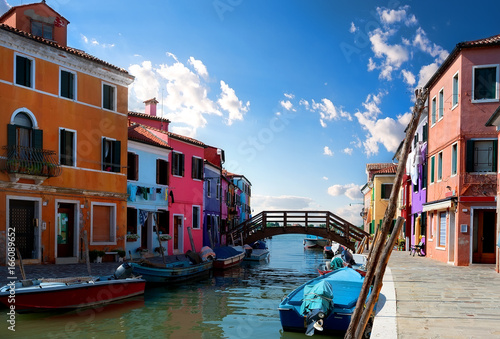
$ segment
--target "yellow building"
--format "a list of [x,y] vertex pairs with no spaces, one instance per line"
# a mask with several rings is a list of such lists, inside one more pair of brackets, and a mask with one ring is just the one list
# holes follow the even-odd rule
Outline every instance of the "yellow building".
[[80,259],[84,242],[82,236],[85,231],[90,248],[110,252],[125,247],[126,219],[126,182],[128,87],[134,78],[126,71],[78,50],[66,46],[67,26],[70,22],[43,2],[14,7],[0,17],[0,128],[5,129],[0,135],[2,150],[0,161],[0,264],[4,264],[14,249],[19,249],[25,263],[53,262],[57,263],[76,262]]

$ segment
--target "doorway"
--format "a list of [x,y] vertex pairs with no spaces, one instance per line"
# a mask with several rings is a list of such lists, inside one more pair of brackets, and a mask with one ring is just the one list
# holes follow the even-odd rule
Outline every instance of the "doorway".
[[181,215],[174,215],[173,218],[173,248],[174,254],[182,253],[183,251],[183,216]]
[[14,229],[15,231],[15,243],[16,249],[18,249],[23,259],[38,259],[37,242],[36,240],[38,233],[35,228],[37,227],[37,220],[35,217],[35,209],[36,201],[20,200],[11,199],[9,202],[9,228]]
[[495,263],[496,225],[496,214],[495,210],[476,210],[474,213],[474,218],[473,249],[473,263],[482,263],[493,264]]
[[74,257],[75,255],[75,213],[75,205],[68,203],[59,203],[58,207],[57,216],[57,257]]

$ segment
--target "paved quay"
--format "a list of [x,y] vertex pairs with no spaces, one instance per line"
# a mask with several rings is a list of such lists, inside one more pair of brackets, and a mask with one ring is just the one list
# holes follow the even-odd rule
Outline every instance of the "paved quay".
[[466,267],[458,267],[436,261],[426,257],[410,256],[408,252],[393,251],[389,263],[389,269],[384,277],[384,286],[380,299],[382,309],[376,316],[372,338],[409,338],[413,339],[424,338],[500,338],[500,274],[495,272],[494,265],[476,264]]

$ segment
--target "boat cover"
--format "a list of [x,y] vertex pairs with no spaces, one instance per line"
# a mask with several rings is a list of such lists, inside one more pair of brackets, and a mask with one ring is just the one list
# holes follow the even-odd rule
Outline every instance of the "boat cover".
[[303,316],[315,309],[320,309],[326,316],[334,306],[333,299],[333,289],[330,283],[325,279],[311,285],[306,285],[304,288],[304,296],[300,311]]
[[242,252],[237,250],[232,247],[226,246],[221,246],[223,247],[218,247],[213,249],[213,252],[215,252],[217,260],[218,259],[225,259],[230,258],[234,256],[236,256],[242,253]]

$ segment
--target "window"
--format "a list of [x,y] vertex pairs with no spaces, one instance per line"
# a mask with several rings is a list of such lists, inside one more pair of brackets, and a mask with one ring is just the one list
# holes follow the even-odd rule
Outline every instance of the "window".
[[473,96],[472,100],[475,101],[494,100],[498,99],[498,65],[489,65],[487,66],[477,66],[473,67]]
[[429,216],[429,229],[430,235],[429,233],[430,239],[433,239],[434,235],[434,228],[433,230],[434,225],[434,221],[433,217],[434,217],[433,213],[430,213]]
[[137,234],[137,209],[133,208],[127,207],[127,234]]
[[210,199],[211,195],[211,181],[210,179],[206,181],[207,185],[207,197],[209,197]]
[[428,175],[427,171],[428,169],[428,165],[426,161],[422,166],[422,182],[421,189],[425,189],[427,186],[427,179]]
[[168,162],[162,159],[157,159],[156,166],[156,183],[162,185],[168,185],[169,180],[168,173]]
[[121,143],[120,141],[104,138],[102,140],[102,170],[110,172],[121,172]]
[[64,129],[60,129],[60,133],[59,152],[60,159],[59,160],[61,165],[72,166],[76,166],[76,132],[71,130]]
[[445,212],[440,212],[439,215],[439,231],[438,246],[443,247],[447,246],[446,245],[446,233],[447,213]]
[[196,157],[193,156],[192,159],[192,178],[195,179],[202,180],[203,178],[203,159]]
[[15,76],[15,84],[23,86],[33,88],[34,78],[34,61],[31,59],[20,55],[16,55]]
[[158,211],[157,214],[157,216],[158,230],[160,234],[169,234],[169,212],[167,211]]
[[128,152],[127,155],[127,180],[131,180],[136,181],[138,180],[138,171],[139,169],[138,156],[139,155],[132,152]]
[[438,154],[438,161],[437,176],[437,180],[440,181],[442,180],[443,161],[443,153],[441,152],[439,153]]
[[107,84],[103,84],[102,91],[102,107],[105,109],[112,110],[116,110],[116,104],[115,106],[116,98],[116,87]]
[[65,70],[61,69],[60,74],[60,96],[66,98],[73,100],[76,99],[76,74],[72,72]]
[[53,40],[53,25],[38,21],[31,20],[31,34],[50,40]]
[[22,111],[17,113],[12,124],[7,124],[7,142],[9,150],[15,151],[12,155],[23,157],[23,153],[27,156],[27,148],[43,149],[43,130],[34,128],[34,123],[31,114]]
[[499,142],[495,139],[493,140],[467,140],[466,153],[467,151],[466,168],[467,172],[497,172],[497,142]]
[[425,123],[422,130],[422,141],[425,142],[428,140],[428,123]]
[[219,179],[217,180],[216,195],[216,199],[219,200],[220,198],[220,193],[221,187]]
[[430,177],[430,183],[434,183],[434,179],[435,163],[435,156],[432,156],[431,159]]
[[435,96],[432,100],[431,109],[431,123],[433,126],[436,122],[436,98]]
[[438,95],[439,99],[438,116],[438,120],[442,119],[444,114],[444,91],[445,90],[441,89]]
[[116,204],[111,204],[91,202],[91,212],[92,216],[91,223],[91,244],[116,244]]
[[458,72],[453,76],[452,85],[452,92],[453,90],[452,97],[452,107],[454,107],[458,105],[459,92],[459,77]]
[[381,199],[389,199],[392,190],[393,184],[391,183],[383,183],[381,186]]
[[192,228],[195,229],[199,229],[200,227],[200,207],[198,206],[193,206],[192,212],[193,216],[193,224]]
[[452,147],[452,156],[451,171],[451,175],[456,175],[457,173],[458,155],[457,146],[458,148],[457,144],[453,144]]
[[172,166],[171,171],[172,169],[172,175],[180,176],[184,176],[184,154],[175,152],[173,152],[172,155]]

